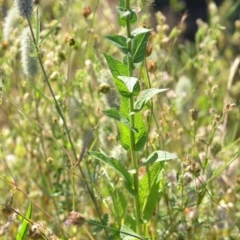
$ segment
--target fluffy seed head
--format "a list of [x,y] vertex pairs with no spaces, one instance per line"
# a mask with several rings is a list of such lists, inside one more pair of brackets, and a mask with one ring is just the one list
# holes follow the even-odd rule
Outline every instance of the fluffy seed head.
[[24,73],[28,76],[32,76],[37,74],[38,68],[38,61],[36,57],[34,56],[35,52],[35,50],[32,39],[31,38],[30,33],[28,29],[25,29],[22,34],[21,47],[21,55],[22,65]]
[[24,18],[30,18],[32,16],[33,12],[33,8],[34,4],[33,5],[33,0],[15,0],[15,4],[17,9],[18,9],[19,15],[23,17]]
[[17,26],[19,15],[18,17],[16,8],[14,8],[10,9],[7,13],[7,15],[4,22],[3,33],[3,39],[9,41],[11,39],[11,35],[13,31]]
[[120,145],[116,145],[112,150],[110,154],[112,157],[118,160],[119,160],[119,161],[123,166],[127,161],[127,151]]

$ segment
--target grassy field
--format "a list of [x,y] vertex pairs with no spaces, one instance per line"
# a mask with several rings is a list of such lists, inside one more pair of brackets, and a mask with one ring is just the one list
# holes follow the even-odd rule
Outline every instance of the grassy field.
[[169,30],[164,15],[156,14],[158,26],[152,26],[149,13],[145,11],[149,3],[125,0],[110,2],[118,5],[118,15],[115,7],[110,8],[107,1],[89,0],[54,1],[41,0],[38,6],[30,0],[18,0],[16,9],[13,1],[1,1],[1,28],[0,35],[2,43],[0,53],[0,197],[0,239],[104,239],[199,240],[229,240],[240,238],[240,107],[240,23],[239,16],[240,0],[227,0],[218,9],[213,3],[209,3],[209,24],[200,21],[195,43],[185,42],[181,37],[182,25]]

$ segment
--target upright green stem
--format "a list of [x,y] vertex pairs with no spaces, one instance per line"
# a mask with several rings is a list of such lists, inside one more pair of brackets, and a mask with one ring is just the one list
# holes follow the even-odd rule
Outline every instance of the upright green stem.
[[[135,171],[134,174],[134,188],[135,192],[134,199],[135,204],[136,224],[136,230],[138,234],[141,234],[141,214],[140,210],[139,193],[138,171],[138,164],[135,147],[135,136],[134,132],[130,129],[131,150],[131,152],[132,164]],[[131,52],[131,47],[132,49],[130,38],[131,40],[131,38],[130,13],[127,17],[126,22],[127,37],[129,41],[128,42],[128,51]],[[130,78],[133,74],[132,62],[132,58],[130,55],[128,58],[128,75]],[[134,97],[132,93],[129,99],[129,112],[133,112],[134,108]],[[135,119],[134,114],[130,116],[130,122],[133,129],[135,125]],[[131,11],[130,4],[130,0],[126,0],[125,4],[126,8],[129,12]]]

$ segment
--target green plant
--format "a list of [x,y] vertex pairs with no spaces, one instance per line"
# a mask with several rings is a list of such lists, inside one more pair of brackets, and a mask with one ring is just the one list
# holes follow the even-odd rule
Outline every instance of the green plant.
[[[0,12],[3,29],[0,33],[1,44],[0,49],[0,193],[0,237],[7,239],[72,239],[162,239],[166,240],[185,239],[239,239],[239,154],[239,61],[239,20],[231,24],[233,33],[228,31],[230,15],[239,7],[239,1],[227,0],[219,9],[209,0],[209,24],[197,21],[199,27],[195,43],[183,42],[181,38],[181,29],[177,25],[171,31],[162,13],[157,14],[157,24],[148,29],[150,18],[148,11],[150,1],[137,1],[137,9],[134,1],[120,1],[117,20],[112,1],[89,0],[85,1],[19,1],[30,6],[19,18],[12,0],[2,2],[4,11]],[[176,161],[166,161],[177,157]],[[24,4],[17,10],[23,10]]]
[[[105,58],[114,80],[115,85],[120,95],[120,109],[113,108],[102,111],[105,115],[115,120],[119,123],[121,145],[124,149],[130,152],[131,158],[131,164],[127,170],[118,160],[108,156],[103,153],[90,151],[89,155],[103,162],[114,169],[122,176],[125,186],[128,192],[134,199],[134,216],[124,213],[116,219],[118,223],[125,222],[118,227],[122,230],[129,227],[139,235],[146,234],[145,227],[150,220],[159,199],[159,188],[164,164],[160,162],[176,158],[174,154],[162,151],[155,151],[151,153],[143,164],[139,163],[138,152],[146,150],[145,145],[148,137],[146,124],[140,111],[147,105],[149,100],[157,94],[166,91],[167,89],[150,88],[143,90],[140,88],[141,78],[145,75],[136,77],[134,73],[136,70],[144,72],[146,67],[145,62],[148,39],[150,35],[151,29],[140,27],[132,31],[131,26],[137,23],[137,15],[132,9],[129,0],[121,0],[117,8],[118,12],[118,24],[126,29],[126,36],[118,35],[109,35],[105,37],[124,54],[122,62],[106,54]],[[139,168],[142,166],[146,167],[146,172],[140,181],[139,177]],[[148,76],[146,74],[144,81],[149,82]],[[123,205],[124,200],[120,199]],[[116,215],[118,213],[112,212]]]

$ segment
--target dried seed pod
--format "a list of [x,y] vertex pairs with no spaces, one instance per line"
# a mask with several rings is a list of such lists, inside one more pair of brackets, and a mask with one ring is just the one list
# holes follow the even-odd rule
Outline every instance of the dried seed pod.
[[110,85],[106,83],[101,83],[98,88],[98,91],[104,94],[108,93],[110,90]]
[[87,7],[84,7],[82,11],[82,15],[86,18],[88,18],[88,17],[91,13],[92,11],[90,6],[85,6]]
[[74,37],[70,36],[69,37],[68,36],[66,40],[68,44],[70,46],[71,46],[75,45],[75,41]]
[[146,57],[150,56],[152,52],[152,45],[148,42],[147,41],[146,52]]
[[191,109],[190,111],[191,117],[193,121],[197,121],[198,117],[198,113],[196,109]]
[[157,68],[156,62],[152,61],[153,60],[149,60],[145,63],[147,64],[147,68],[148,72],[152,73],[156,72]]

